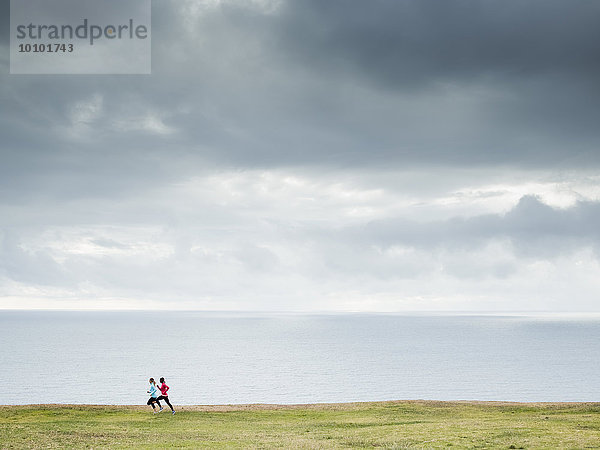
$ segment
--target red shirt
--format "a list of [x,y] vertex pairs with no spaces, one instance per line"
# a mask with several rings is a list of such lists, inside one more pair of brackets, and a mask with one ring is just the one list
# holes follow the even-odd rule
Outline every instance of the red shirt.
[[169,386],[164,383],[162,383],[159,387],[160,390],[163,396],[168,396],[167,391],[169,390]]

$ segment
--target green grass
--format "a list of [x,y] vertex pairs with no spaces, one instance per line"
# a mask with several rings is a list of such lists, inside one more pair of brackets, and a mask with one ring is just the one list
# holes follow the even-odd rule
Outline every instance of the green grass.
[[0,448],[96,448],[113,447],[164,448],[168,447],[207,448],[357,448],[373,447],[394,448],[600,448],[600,403],[574,404],[542,404],[455,402],[400,401],[393,402],[275,407],[265,405],[221,407],[180,407],[175,417],[166,411],[154,416],[149,408],[118,406],[0,406]]

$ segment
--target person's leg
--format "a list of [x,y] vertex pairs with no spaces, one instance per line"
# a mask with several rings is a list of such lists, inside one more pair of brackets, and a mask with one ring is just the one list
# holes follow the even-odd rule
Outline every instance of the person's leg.
[[169,399],[168,396],[163,396],[162,399],[164,399],[164,400],[170,408],[172,410],[170,411],[174,411],[174,409],[170,402],[169,403]]
[[160,400],[162,400],[165,398],[162,396],[160,396],[155,399],[157,404],[158,404],[160,412],[161,411],[163,410],[162,406],[160,402]]
[[155,410],[155,406],[154,405],[155,399],[151,397],[146,404],[151,406],[153,410]]

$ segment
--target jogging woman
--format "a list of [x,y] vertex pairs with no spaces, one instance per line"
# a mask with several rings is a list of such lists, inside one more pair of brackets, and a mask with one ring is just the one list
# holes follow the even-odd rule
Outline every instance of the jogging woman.
[[162,395],[157,399],[160,400],[164,400],[170,408],[172,412],[173,416],[175,413],[175,411],[169,400],[167,391],[170,389],[168,385],[166,385],[164,377],[160,377],[160,383],[161,383],[159,387],[160,390]]
[[150,385],[150,389],[147,391],[150,395],[150,397],[146,405],[150,405],[156,414],[155,406],[154,403],[157,403],[159,407],[160,408],[158,412],[162,411],[163,409],[160,403],[160,391],[156,385],[154,379],[150,377],[149,381]]

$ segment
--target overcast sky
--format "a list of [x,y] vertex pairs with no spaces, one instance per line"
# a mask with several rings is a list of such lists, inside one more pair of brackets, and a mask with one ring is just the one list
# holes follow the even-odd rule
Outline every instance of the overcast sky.
[[600,3],[583,0],[436,0],[152,0],[152,75],[9,75],[8,41],[9,1],[2,0],[0,35],[0,308],[171,309],[321,311],[600,311]]

